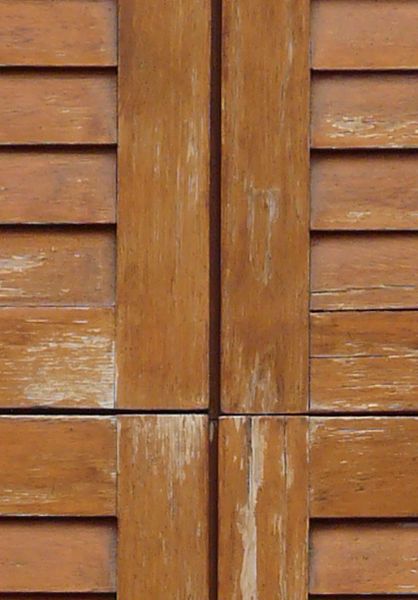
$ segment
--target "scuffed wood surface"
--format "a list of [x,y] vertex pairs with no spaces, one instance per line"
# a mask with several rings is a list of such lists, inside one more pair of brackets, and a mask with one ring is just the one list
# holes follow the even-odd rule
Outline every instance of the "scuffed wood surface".
[[1,93],[0,98],[0,118],[2,125],[0,129],[0,145],[21,144],[111,144],[116,142],[116,80],[113,72],[104,72],[36,71],[15,71],[3,70],[0,74]]
[[311,256],[311,309],[316,310],[338,310],[394,308],[418,308],[418,235],[410,233],[394,234],[364,234],[355,235],[343,234],[323,235],[317,234],[312,237]]
[[307,425],[306,419],[271,417],[227,417],[220,420],[219,449],[219,598],[233,598],[239,600],[286,598],[294,600],[305,600],[307,596]]
[[119,536],[118,595],[125,600],[170,598],[207,600],[209,596],[208,567],[209,562],[208,519],[208,418],[202,415],[149,415],[145,416],[119,417],[119,453],[118,520]]
[[0,153],[0,223],[7,224],[42,223],[115,223],[116,187],[116,158],[113,151],[87,151],[3,150]]
[[2,26],[0,41],[0,64],[5,65],[44,66],[85,66],[90,65],[107,66],[116,64],[116,33],[117,19],[116,12],[117,0],[24,0],[0,0],[0,19]]
[[415,74],[402,74],[398,73],[384,74],[366,74],[315,74],[312,81],[312,147],[317,148],[418,148],[418,84]]
[[17,305],[110,305],[114,303],[115,253],[113,232],[109,230],[43,229],[28,228],[24,229],[4,228],[1,233],[0,260],[0,306]]
[[418,522],[375,522],[337,522],[315,524],[311,530],[311,549],[312,557],[310,583],[310,592],[320,594],[409,594],[418,593],[417,545],[418,533]]
[[311,163],[311,226],[313,230],[418,230],[418,154],[393,152],[389,153],[358,153],[346,154],[326,153],[314,154]]
[[[0,417],[0,515],[66,515],[99,516],[114,515],[116,511],[116,424],[113,418],[86,417]],[[0,589],[2,582],[2,576],[0,571]]]
[[209,235],[209,111],[210,89],[210,0],[182,0],[174,3],[163,0],[127,0],[120,3],[119,132],[118,293],[118,336],[119,408],[202,409],[208,407]]
[[0,521],[0,592],[111,592],[115,591],[115,551],[116,531],[113,522],[105,520],[48,520],[10,519]]
[[313,0],[312,5],[312,65],[314,69],[416,69],[418,65],[418,41],[416,33],[418,20],[418,2],[414,0],[386,0],[379,2],[372,0]]
[[[340,417],[338,418],[312,418],[310,425],[310,484],[311,490],[310,513],[314,517],[418,517],[417,500],[416,461],[418,453],[418,417]],[[381,550],[385,546],[380,546],[378,552],[382,554]],[[384,591],[375,589],[369,592]],[[357,590],[346,590],[353,593]]]
[[105,408],[114,408],[114,315],[111,309],[78,308],[74,309],[36,308],[1,308],[0,313],[0,407],[34,408],[39,407]]
[[309,225],[308,190],[309,68],[308,64],[309,26],[309,1],[240,0],[223,4],[223,118],[222,211],[222,405],[224,412],[295,412],[305,410],[307,401],[308,261],[308,229]]

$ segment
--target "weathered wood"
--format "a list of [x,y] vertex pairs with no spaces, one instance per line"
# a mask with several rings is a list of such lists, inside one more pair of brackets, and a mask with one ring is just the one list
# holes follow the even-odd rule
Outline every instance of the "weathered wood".
[[112,151],[87,151],[4,150],[0,152],[0,223],[6,224],[35,223],[115,223],[116,187],[116,157]]
[[313,0],[312,5],[312,65],[314,69],[332,69],[336,70],[347,69],[359,70],[364,69],[414,69],[418,67],[418,43],[416,33],[416,27],[418,20],[418,3],[414,0],[407,1],[399,0],[386,0],[380,3],[373,0]]
[[0,74],[0,84],[2,92],[0,96],[0,118],[2,125],[0,131],[0,144],[6,145],[17,144],[108,144],[116,143],[116,80],[113,73],[100,72],[36,71],[38,72],[3,70]]
[[105,230],[47,229],[40,230],[33,228],[19,229],[11,228],[2,230],[2,242],[0,248],[0,305],[109,305],[114,303],[114,292],[115,256],[113,232]]
[[392,522],[341,522],[321,523],[311,527],[311,554],[312,558],[310,584],[310,592],[320,594],[391,594],[418,593],[417,546],[418,526],[417,522]]
[[313,154],[311,165],[311,229],[319,230],[418,230],[418,154],[393,151],[389,153],[365,153],[339,154],[326,152]]
[[149,415],[119,418],[119,449],[118,522],[119,537],[118,548],[118,595],[125,600],[137,600],[141,598],[193,598],[205,600],[209,599],[208,566],[208,419],[202,415]]
[[0,19],[2,26],[0,41],[0,65],[36,66],[88,66],[108,66],[116,64],[116,0],[21,0],[0,0]]
[[0,521],[0,592],[111,592],[115,591],[115,528],[113,523],[105,520],[47,520],[9,519]]
[[[115,600],[115,594],[48,594],[41,593],[41,594],[35,593],[37,594],[2,594],[2,600]],[[401,600],[409,600],[408,598]]]
[[307,441],[306,436],[307,424],[305,419],[272,417],[227,417],[220,420],[219,453],[219,598],[234,598],[242,600],[279,598],[291,598],[295,600],[305,600],[307,596]]
[[112,309],[72,308],[32,308],[1,308],[0,313],[0,406],[26,408],[47,407],[96,408],[114,408],[114,338],[114,315]]
[[[340,417],[338,418],[312,418],[310,428],[310,482],[311,490],[310,513],[314,517],[418,517],[418,508],[416,500],[416,459],[418,451],[418,419],[413,417]],[[353,593],[357,590],[346,590]]]
[[118,406],[123,407],[200,409],[208,407],[209,240],[209,144],[210,64],[210,0],[185,0],[175,3],[162,0],[128,0],[120,3],[119,132],[118,295],[118,361],[119,383]]
[[311,307],[315,310],[338,310],[392,308],[418,308],[418,236],[412,233],[392,234],[363,234],[353,235],[348,234],[316,235],[312,237],[311,258]]
[[[0,515],[64,515],[101,516],[114,515],[116,511],[116,425],[112,418],[85,417],[0,417]],[[0,573],[0,589],[2,580]]]
[[308,73],[309,1],[238,1],[224,3],[223,111],[222,217],[222,405],[225,412],[297,412],[306,409],[307,347],[308,219],[308,168],[309,78]]
[[312,81],[312,147],[317,148],[418,148],[418,86],[415,74],[410,73],[372,74],[315,74]]

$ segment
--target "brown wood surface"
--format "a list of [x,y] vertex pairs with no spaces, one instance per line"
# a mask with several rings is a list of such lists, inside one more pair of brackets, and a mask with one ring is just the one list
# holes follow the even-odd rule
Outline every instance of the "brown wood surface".
[[0,118],[2,125],[0,131],[0,145],[21,144],[110,144],[116,142],[116,79],[112,72],[93,71],[89,72],[75,71],[17,71],[3,70],[0,74]]
[[158,415],[119,417],[118,551],[118,595],[125,600],[177,598],[207,600],[209,596],[208,567],[208,420],[204,415]]
[[210,0],[182,0],[176,3],[159,0],[128,0],[120,3],[119,134],[118,289],[118,361],[119,383],[118,406],[123,407],[200,409],[208,406],[209,242],[209,134]]
[[307,458],[306,421],[299,418],[259,417],[227,417],[220,420],[219,451],[219,581],[218,592],[219,598],[231,598],[242,600],[281,598],[291,598],[295,600],[306,600],[307,594]]
[[416,469],[416,462],[418,451],[418,417],[350,417],[328,418],[312,418],[310,428],[310,484],[311,490],[310,513],[314,517],[418,517]]
[[106,520],[49,520],[9,519],[0,521],[0,592],[115,592],[115,544],[116,530],[113,522]]
[[311,229],[319,230],[418,230],[418,154],[393,152],[387,153],[375,153],[365,152],[346,154],[330,153],[326,152],[313,155],[311,163]]
[[[99,516],[114,515],[116,511],[116,424],[112,418],[88,417],[0,417],[0,515],[68,515]],[[2,577],[0,572],[0,589]]]
[[414,0],[386,0],[382,1],[370,0],[313,0],[312,5],[312,66],[316,69],[414,69],[418,67],[418,42],[416,31],[418,20],[418,2]]
[[316,235],[312,237],[311,256],[311,309],[316,310],[334,310],[396,308],[418,308],[418,235],[412,233],[392,234],[362,234],[353,235],[348,234]]
[[0,407],[36,408],[41,407],[96,408],[114,408],[114,315],[112,309],[78,308],[31,308],[1,308],[0,313]]
[[345,412],[362,411],[405,411],[418,409],[418,312],[408,311],[357,312],[314,313],[311,317],[311,381],[310,406],[312,410]]
[[310,592],[320,594],[409,594],[418,593],[418,571],[416,567],[417,557],[418,522],[390,522],[342,522],[320,523],[311,527],[311,565]]
[[360,74],[315,74],[312,81],[312,147],[318,148],[418,148],[418,83],[414,73]]
[[297,412],[306,409],[307,348],[308,212],[308,163],[309,77],[308,73],[309,1],[239,0],[224,3],[223,96],[222,237],[222,403],[224,412]]
[[7,224],[32,223],[115,223],[116,187],[116,159],[113,151],[86,151],[4,150],[0,152],[0,223]]
[[0,19],[2,26],[0,41],[0,64],[5,65],[48,66],[67,65],[80,66],[92,65],[107,66],[116,64],[116,0],[52,0],[0,0]]
[[113,232],[108,230],[44,229],[29,228],[25,229],[8,228],[1,231],[2,242],[0,248],[0,305],[108,305],[114,302],[114,239]]
[[[1,594],[1,600],[115,600],[115,594],[72,594],[43,594],[45,593],[37,594]],[[406,600],[410,600],[407,597]]]

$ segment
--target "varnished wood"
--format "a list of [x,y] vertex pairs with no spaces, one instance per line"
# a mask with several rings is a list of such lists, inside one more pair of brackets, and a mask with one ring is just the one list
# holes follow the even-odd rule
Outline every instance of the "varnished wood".
[[2,24],[0,43],[0,65],[44,66],[85,66],[90,65],[107,66],[116,64],[116,0],[0,0],[0,20]]
[[297,412],[306,409],[307,348],[308,214],[308,166],[309,72],[308,67],[309,1],[239,0],[224,3],[223,32],[222,255],[222,407],[225,412]]
[[109,305],[114,303],[114,292],[115,258],[113,232],[108,230],[44,229],[26,228],[2,229],[0,251],[0,305],[45,305]]
[[87,520],[50,520],[11,519],[0,521],[0,592],[111,592],[115,591],[115,526],[111,521]]
[[311,308],[317,310],[379,309],[384,308],[418,308],[418,236],[412,233],[392,234],[363,234],[353,235],[348,234],[318,235],[312,237],[311,258]]
[[123,417],[119,418],[118,555],[118,595],[125,600],[176,598],[195,598],[201,600],[209,600],[208,567],[208,420],[204,415],[184,415],[156,415]]
[[370,74],[315,74],[312,81],[312,147],[317,148],[418,148],[418,84],[414,73]]
[[15,71],[3,70],[0,74],[0,85],[2,92],[0,96],[0,118],[2,125],[0,132],[0,145],[22,144],[111,144],[116,142],[116,81],[113,72],[29,71]]
[[0,154],[0,223],[7,224],[42,223],[115,223],[116,187],[116,158],[113,151],[55,151],[35,150],[30,151],[2,150]]
[[[75,417],[0,417],[0,515],[68,515],[99,516],[114,515],[116,511],[116,426],[113,418]],[[0,589],[2,584],[2,577],[0,571]]]
[[118,337],[119,407],[165,409],[200,409],[208,406],[209,249],[209,134],[210,0],[181,0],[176,3],[159,0],[128,0],[120,3],[119,132],[118,295]]
[[312,418],[310,428],[310,482],[311,490],[310,513],[314,517],[418,517],[418,509],[416,498],[417,483],[414,475],[416,471],[416,458],[418,451],[418,419],[414,417],[340,417],[338,418]]
[[0,407],[42,408],[114,408],[114,315],[112,309],[78,308],[25,308],[1,308],[0,313]]

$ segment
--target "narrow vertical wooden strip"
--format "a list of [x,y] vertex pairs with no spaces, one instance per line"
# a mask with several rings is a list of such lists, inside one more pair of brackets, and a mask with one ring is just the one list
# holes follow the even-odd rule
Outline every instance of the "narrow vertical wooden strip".
[[160,416],[120,417],[119,422],[119,544],[118,595],[125,600],[137,600],[141,598],[194,598],[204,600],[209,599],[208,561],[208,419],[201,415],[172,415]]
[[226,417],[220,421],[219,475],[219,598],[233,598],[237,600],[268,600],[275,598],[282,600],[305,600],[307,596],[307,463],[306,420],[298,418],[289,420],[279,417]]
[[127,0],[120,3],[119,132],[119,199],[118,238],[119,242],[118,295],[119,316],[118,323],[119,407],[197,409],[208,406],[208,365],[209,235],[208,201],[209,187],[210,0],[180,0],[174,3],[163,0]]
[[309,77],[308,62],[309,30],[309,1],[238,0],[224,3],[222,218],[222,292],[223,314],[222,341],[222,403],[224,412],[295,412],[305,410],[307,404],[308,302],[308,181]]

